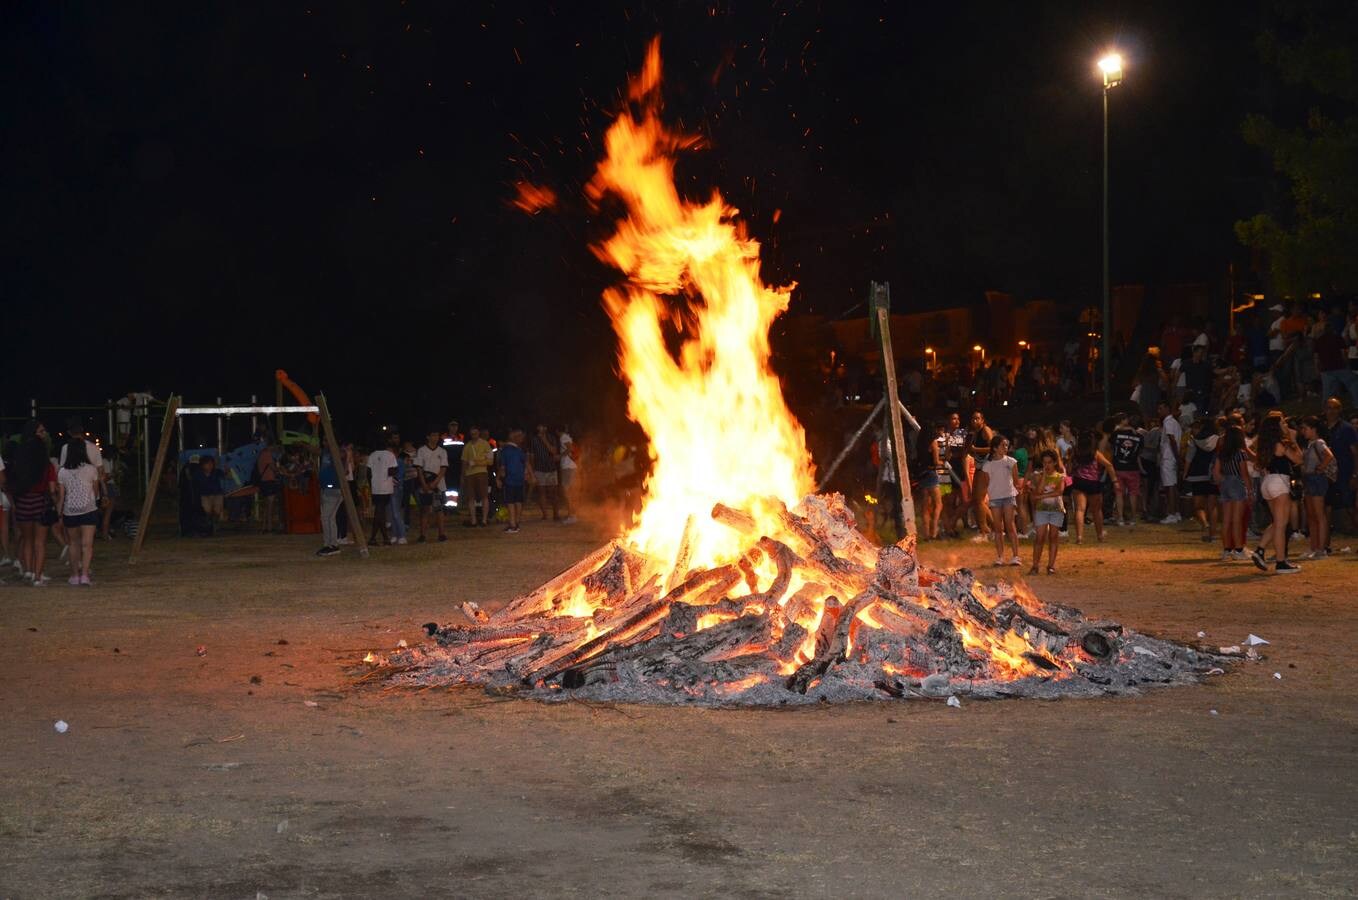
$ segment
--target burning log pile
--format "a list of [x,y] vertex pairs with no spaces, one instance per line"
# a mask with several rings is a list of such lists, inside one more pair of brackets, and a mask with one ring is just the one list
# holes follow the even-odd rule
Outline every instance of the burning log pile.
[[744,550],[731,563],[690,567],[690,538],[697,530],[691,517],[674,559],[664,564],[620,541],[607,545],[492,615],[470,602],[462,606],[470,622],[432,629],[436,643],[399,652],[382,661],[396,683],[415,685],[485,684],[488,689],[534,697],[719,705],[774,705],[883,698],[1050,697],[1138,693],[1144,685],[1190,683],[1217,665],[1213,656],[1127,631],[1114,622],[1088,620],[1077,610],[1040,602],[1024,589],[1004,583],[985,587],[966,569],[944,572],[920,565],[911,542],[877,549],[858,532],[840,496],[808,496],[795,510],[769,499],[751,511],[715,505],[710,517],[741,537]]

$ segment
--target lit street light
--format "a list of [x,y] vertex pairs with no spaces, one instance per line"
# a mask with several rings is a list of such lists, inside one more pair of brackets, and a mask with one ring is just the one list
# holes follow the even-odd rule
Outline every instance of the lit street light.
[[1123,81],[1123,61],[1120,54],[1114,52],[1106,55],[1097,62],[1103,77],[1103,217],[1102,240],[1102,341],[1101,350],[1104,380],[1104,416],[1109,416],[1111,405],[1111,330],[1110,307],[1111,297],[1109,259],[1109,124],[1109,90]]

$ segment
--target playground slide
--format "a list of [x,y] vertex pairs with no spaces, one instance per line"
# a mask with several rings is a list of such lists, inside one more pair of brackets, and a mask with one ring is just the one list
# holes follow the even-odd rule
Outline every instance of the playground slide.
[[[279,369],[275,370],[275,377],[278,383],[292,394],[297,401],[299,405],[308,406],[312,405],[312,399],[293,381],[289,377],[285,370]],[[314,426],[319,422],[319,416],[315,413],[307,413],[308,423]]]

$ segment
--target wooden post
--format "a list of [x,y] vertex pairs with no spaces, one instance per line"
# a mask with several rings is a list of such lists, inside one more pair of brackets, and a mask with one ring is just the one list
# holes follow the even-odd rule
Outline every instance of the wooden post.
[[146,489],[136,535],[129,558],[129,563],[134,565],[145,539],[159,481],[161,477],[169,445],[172,438],[180,402],[180,396],[171,394],[167,403],[165,420],[153,467]]
[[916,533],[915,510],[911,493],[901,413],[902,404],[899,400],[894,362],[894,355],[889,328],[889,311],[880,307],[876,313],[883,350],[882,358],[887,392],[887,404],[893,450],[893,454],[901,497],[902,516],[907,534],[913,537]]
[[[283,438],[283,413],[280,412],[276,414],[276,429],[274,437],[276,442],[281,446]],[[281,408],[284,404],[284,395],[282,382],[276,378],[275,382],[276,388],[276,406]]]
[[326,444],[335,467],[343,500],[350,524],[350,528],[360,555],[366,558],[368,554],[368,540],[352,494],[349,489],[346,473],[324,393],[315,396],[314,401],[320,412],[320,418]]

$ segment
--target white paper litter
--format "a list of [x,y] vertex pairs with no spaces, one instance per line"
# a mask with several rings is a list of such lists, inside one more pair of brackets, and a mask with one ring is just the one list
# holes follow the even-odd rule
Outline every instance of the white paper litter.
[[69,726],[67,722],[63,720],[57,720],[54,724],[55,732],[65,734],[68,730]]
[[961,706],[960,700],[955,696],[948,697],[946,702],[947,706],[955,708],[960,708]]
[[1240,645],[1232,645],[1230,646],[1224,646],[1219,648],[1219,652],[1223,654],[1238,654],[1242,652]]
[[398,641],[397,648],[407,648],[408,646],[406,639],[402,639]]
[[1199,639],[1207,637],[1206,636],[1206,632],[1204,631],[1198,631],[1196,635]]
[[1280,680],[1282,679],[1282,676],[1280,672],[1274,672],[1273,675],[1274,678]]
[[1249,646],[1269,645],[1270,642],[1252,633],[1247,636],[1243,643]]
[[1137,654],[1153,657],[1157,655],[1153,651],[1141,646],[1133,646],[1132,651]]
[[1218,710],[1214,709],[1210,709],[1209,711],[1210,715],[1216,716],[1219,715]]
[[315,701],[309,700],[305,700],[304,703],[306,706],[314,708],[318,707],[320,705]]

